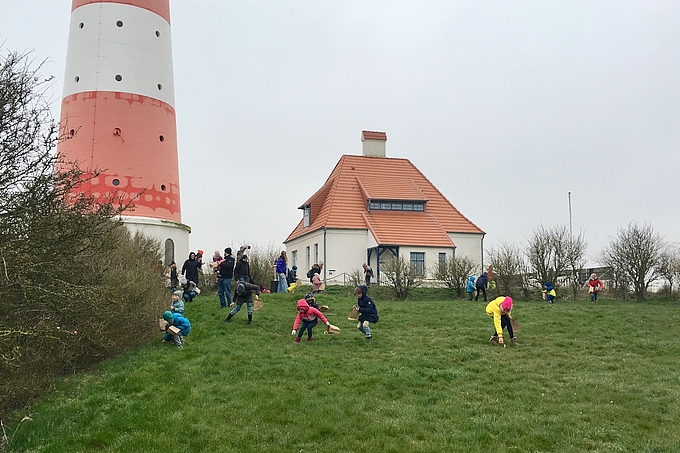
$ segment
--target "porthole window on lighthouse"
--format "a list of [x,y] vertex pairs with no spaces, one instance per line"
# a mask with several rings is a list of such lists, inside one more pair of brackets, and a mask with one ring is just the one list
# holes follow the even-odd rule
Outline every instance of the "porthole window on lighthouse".
[[118,186],[120,183],[121,182],[117,179],[114,179],[112,182],[112,183],[114,186]]
[[84,24],[82,21],[79,25],[79,28],[82,29],[84,28]]
[[156,31],[155,33],[156,37],[160,37],[161,34],[160,31]]
[[77,84],[79,81],[79,76],[76,76],[74,79],[74,80]]
[[115,76],[115,80],[119,82],[122,81],[122,76],[119,74]]
[[165,136],[161,135],[159,137],[160,142],[163,142],[164,141],[164,137]]
[[123,22],[120,20],[119,19],[116,23],[117,27],[123,27]]
[[159,83],[157,86],[158,90],[162,90],[162,84]]
[[166,190],[166,187],[163,183],[161,186],[161,190],[164,191]]

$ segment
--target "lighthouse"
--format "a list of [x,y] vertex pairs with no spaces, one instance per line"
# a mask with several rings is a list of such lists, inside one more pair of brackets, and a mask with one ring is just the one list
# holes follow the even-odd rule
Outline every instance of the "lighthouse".
[[185,259],[188,255],[190,227],[182,223],[181,211],[172,56],[169,0],[72,0],[72,6],[60,123],[68,139],[59,142],[58,151],[66,162],[75,162],[88,175],[99,174],[79,188],[98,198],[115,196],[131,203],[131,208],[123,213],[122,220],[132,232],[141,232],[161,241],[164,264]]

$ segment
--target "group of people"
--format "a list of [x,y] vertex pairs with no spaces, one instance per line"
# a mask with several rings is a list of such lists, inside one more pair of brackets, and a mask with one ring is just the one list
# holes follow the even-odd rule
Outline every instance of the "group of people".
[[[481,293],[485,302],[487,302],[487,289],[490,283],[489,272],[484,272],[476,279],[474,275],[469,277],[466,287],[466,291],[468,296],[468,301],[472,301],[474,296],[477,302]],[[599,292],[605,288],[604,283],[599,279],[595,273],[591,273],[590,277],[584,286],[588,288],[591,302],[595,304]],[[555,302],[557,295],[554,286],[548,281],[544,283],[543,297],[551,306]]]

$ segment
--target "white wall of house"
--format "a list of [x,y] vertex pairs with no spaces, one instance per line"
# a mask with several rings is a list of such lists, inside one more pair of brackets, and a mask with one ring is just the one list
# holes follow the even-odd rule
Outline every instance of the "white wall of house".
[[[344,284],[347,280],[347,275],[358,269],[366,262],[367,250],[376,246],[376,242],[369,230],[327,229],[324,241],[324,231],[320,230],[286,243],[286,251],[291,261],[290,266],[296,264],[298,268],[298,274],[304,283],[307,279],[305,274],[313,263],[324,262],[324,272],[322,276],[328,284]],[[438,265],[442,253],[442,259],[450,259],[454,253],[453,247],[437,247],[399,246],[399,254],[409,263],[411,259],[411,252],[423,254],[427,280],[433,278],[432,269]],[[457,246],[455,252],[457,256],[467,256],[481,267],[482,251],[482,234],[450,234],[451,239]],[[371,267],[377,272],[377,258],[374,252],[371,259]],[[381,264],[391,256],[391,252],[385,252],[381,258]],[[318,259],[315,257],[318,249]],[[306,258],[309,250],[309,259]]]
[[449,237],[456,246],[456,256],[466,256],[473,260],[478,265],[478,269],[481,273],[482,268],[483,240],[482,242],[483,234],[463,233],[448,233]]
[[[356,269],[361,269],[362,264],[366,262],[367,249],[375,245],[375,241],[370,233],[366,230],[334,229],[327,229],[324,242],[324,231],[321,230],[286,243],[286,251],[289,258],[297,256],[298,275],[304,283],[306,279],[306,273],[313,263],[324,262],[324,273],[321,277],[326,279],[327,284],[344,284],[347,279],[347,275]],[[306,259],[308,247],[310,252],[310,260]],[[318,247],[318,260],[315,260],[315,251]]]

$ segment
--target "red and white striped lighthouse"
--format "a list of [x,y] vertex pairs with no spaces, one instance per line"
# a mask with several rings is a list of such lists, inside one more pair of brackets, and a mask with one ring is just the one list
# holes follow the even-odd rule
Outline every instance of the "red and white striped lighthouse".
[[165,262],[184,260],[188,253],[190,227],[182,223],[181,216],[169,0],[73,0],[72,5],[63,97],[61,109],[61,124],[70,138],[61,142],[57,148],[67,162],[76,162],[85,172],[102,171],[84,189],[102,197],[111,194],[122,195],[124,199],[133,200],[134,209],[124,213],[123,220],[132,231],[139,231],[162,240],[165,248]]

